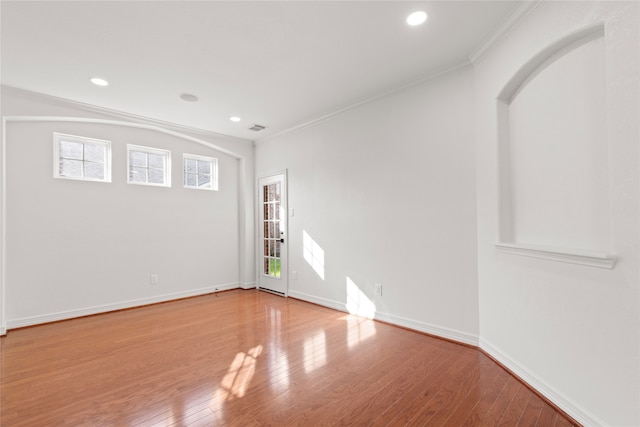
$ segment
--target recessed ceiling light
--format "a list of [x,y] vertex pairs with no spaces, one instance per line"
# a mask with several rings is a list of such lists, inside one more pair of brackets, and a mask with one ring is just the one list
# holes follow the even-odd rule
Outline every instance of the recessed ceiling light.
[[180,94],[180,96],[181,99],[187,102],[196,102],[200,99],[198,97],[192,94],[184,93]]
[[91,83],[98,86],[108,86],[109,82],[101,78],[95,77],[90,79]]
[[412,26],[416,26],[421,24],[425,22],[427,18],[427,14],[423,11],[417,11],[412,13],[408,16],[406,21],[408,25]]
[[240,122],[241,120],[241,118],[236,116],[232,116],[234,117],[230,117],[230,121],[235,122]]

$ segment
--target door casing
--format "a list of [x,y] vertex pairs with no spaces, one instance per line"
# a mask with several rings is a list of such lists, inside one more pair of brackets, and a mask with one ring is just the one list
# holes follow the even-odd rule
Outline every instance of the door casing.
[[[286,169],[282,171],[262,176],[257,181],[256,226],[256,287],[261,290],[272,292],[287,297],[288,295],[288,260],[289,250],[288,215],[288,174]],[[280,217],[281,221],[280,228],[284,242],[280,247],[280,279],[272,278],[263,274],[264,266],[264,247],[263,243],[264,233],[263,220],[264,222],[263,201],[263,193],[262,186],[266,183],[281,178],[280,213]]]

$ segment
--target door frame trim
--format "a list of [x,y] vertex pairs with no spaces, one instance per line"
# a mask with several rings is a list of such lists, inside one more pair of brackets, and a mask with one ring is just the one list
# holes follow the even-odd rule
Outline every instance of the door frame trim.
[[[271,292],[268,288],[261,288],[260,281],[262,274],[261,264],[262,260],[261,254],[262,243],[260,240],[261,228],[260,219],[261,221],[260,192],[260,180],[279,175],[284,175],[283,188],[280,196],[284,197],[285,207],[284,215],[286,216],[285,225],[285,233],[286,243],[284,246],[284,252],[286,252],[286,260],[284,273],[286,280],[286,288],[283,297],[289,297],[289,279],[288,275],[289,267],[289,219],[288,186],[288,169],[284,169],[259,176],[256,180],[255,187],[255,247],[256,289]],[[281,269],[281,277],[283,273]],[[280,251],[283,251],[282,246]]]

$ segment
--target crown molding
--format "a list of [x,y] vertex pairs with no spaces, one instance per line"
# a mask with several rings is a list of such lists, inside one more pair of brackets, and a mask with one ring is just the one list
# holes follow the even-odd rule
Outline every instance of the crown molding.
[[197,128],[157,119],[147,117],[112,109],[69,99],[32,91],[8,85],[2,85],[2,91],[14,92],[19,96],[27,96],[38,99],[45,100],[51,103],[60,104],[81,110],[85,112],[109,116],[116,119],[140,124],[151,125],[163,128],[177,132],[193,134],[203,137],[209,137],[231,141],[254,144],[253,140],[227,135],[204,129]]
[[455,72],[465,68],[472,64],[466,60],[456,65],[429,73],[415,80],[396,86],[389,90],[378,93],[372,96],[334,110],[311,119],[305,122],[301,123],[260,139],[255,140],[255,144],[267,142],[273,139],[305,128],[314,126],[361,106],[392,95],[434,79],[443,75]]
[[523,21],[528,14],[536,8],[540,4],[542,0],[523,0],[501,23],[497,25],[485,40],[468,57],[469,61],[474,65],[482,61],[495,47],[501,43],[503,39]]

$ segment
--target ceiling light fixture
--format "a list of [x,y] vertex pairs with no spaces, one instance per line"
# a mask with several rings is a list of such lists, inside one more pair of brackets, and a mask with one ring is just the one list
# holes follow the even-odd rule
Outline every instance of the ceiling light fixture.
[[187,102],[196,102],[200,99],[198,97],[192,94],[187,93],[183,93],[179,95],[181,99]]
[[90,79],[90,82],[98,86],[107,86],[109,85],[108,81],[105,80],[101,78],[95,77]]
[[417,11],[412,13],[408,16],[406,21],[408,25],[412,26],[416,26],[420,25],[426,21],[427,17],[427,16],[426,12],[422,11]]
[[236,116],[232,116],[234,117],[230,117],[230,121],[235,122],[240,122],[241,120],[241,118]]

